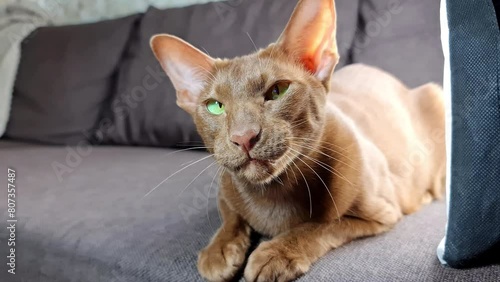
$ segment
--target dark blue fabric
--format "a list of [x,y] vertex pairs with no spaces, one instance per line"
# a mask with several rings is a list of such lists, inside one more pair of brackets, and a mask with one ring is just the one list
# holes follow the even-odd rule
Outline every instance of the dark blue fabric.
[[452,133],[451,174],[448,229],[445,244],[444,260],[452,267],[460,268],[500,262],[500,105],[499,82],[499,30],[494,7],[492,0],[447,0],[447,6],[450,41],[450,55],[453,129]]
[[500,0],[492,0],[494,5],[497,19],[498,24],[500,25]]

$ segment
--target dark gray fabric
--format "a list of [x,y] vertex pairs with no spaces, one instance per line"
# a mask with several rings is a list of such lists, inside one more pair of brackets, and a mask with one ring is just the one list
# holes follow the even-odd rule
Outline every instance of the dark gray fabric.
[[[206,245],[219,224],[215,203],[215,191],[208,192],[217,168],[212,166],[187,188],[190,181],[213,161],[208,159],[199,163],[167,180],[154,192],[144,199],[143,195],[188,162],[208,155],[201,152],[180,152],[172,154],[171,150],[147,148],[96,147],[90,148],[50,147],[0,141],[0,183],[6,183],[6,169],[9,165],[17,170],[18,203],[17,254],[17,275],[7,275],[5,254],[0,258],[0,281],[68,281],[111,282],[164,281],[169,282],[202,281],[196,270],[197,252]],[[435,254],[435,248],[444,234],[445,214],[444,201],[423,208],[420,212],[404,218],[393,230],[383,235],[354,242],[333,251],[312,266],[311,271],[298,281],[500,281],[500,265],[468,270],[454,270],[440,266]],[[6,248],[6,220],[0,222],[0,249]],[[54,164],[58,167],[66,166],[73,172],[65,172],[59,179],[53,168]],[[6,201],[0,201],[1,217],[6,219]],[[0,189],[0,200],[6,198],[6,189]]]
[[500,89],[500,34],[493,4],[490,0],[469,1],[465,0],[447,1],[450,42],[450,55],[452,102],[452,116],[453,120],[451,158],[450,208],[444,255],[444,259],[451,267],[467,267],[495,262],[500,264]]
[[[138,33],[127,50],[126,56],[120,68],[117,92],[113,101],[109,106],[108,113],[102,122],[103,135],[97,134],[97,142],[108,144],[128,144],[154,146],[171,146],[198,143],[201,139],[197,134],[191,117],[176,105],[175,91],[170,81],[163,73],[149,46],[151,36],[158,33],[166,33],[178,36],[215,57],[230,58],[255,52],[256,48],[264,47],[277,40],[285,26],[297,2],[296,0],[240,0],[191,6],[183,8],[160,10],[151,7],[143,17]],[[348,63],[349,53],[357,25],[358,0],[338,0],[337,4],[338,20],[338,39],[340,43],[341,61],[338,68]]]
[[411,87],[415,87],[430,82],[442,84],[443,74],[443,57],[440,39],[440,0],[360,0],[360,7],[361,24],[352,47],[352,54],[354,62],[364,63],[382,68],[395,76]]
[[99,119],[101,112],[102,104],[112,91],[113,83],[113,75],[120,60],[129,37],[131,27],[138,18],[136,15],[119,19],[90,24],[39,28],[32,33],[22,44],[22,55],[15,84],[10,117],[6,132],[6,137],[58,144],[75,144],[81,140],[85,140],[93,134],[93,128]]
[[500,30],[500,1],[496,0],[492,0],[495,10],[495,12],[497,20],[497,24]]

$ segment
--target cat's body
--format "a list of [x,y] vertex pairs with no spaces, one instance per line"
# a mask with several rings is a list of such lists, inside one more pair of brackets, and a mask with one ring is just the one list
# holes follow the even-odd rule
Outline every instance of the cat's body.
[[[333,74],[331,90],[328,97],[325,131],[317,141],[307,140],[311,144],[305,145],[317,150],[295,164],[299,167],[292,166],[277,179],[262,189],[253,188],[251,184],[239,181],[228,172],[223,175],[220,196],[233,210],[237,211],[257,232],[270,236],[275,236],[305,222],[314,221],[334,221],[340,216],[360,217],[388,224],[394,224],[402,215],[414,212],[431,199],[441,197],[444,187],[445,170],[444,145],[444,109],[441,89],[433,83],[411,90],[392,76],[380,70],[364,65],[350,65]],[[312,205],[312,215],[310,209],[308,185],[311,193]],[[423,114],[427,116],[428,120],[422,119]],[[326,192],[325,183],[330,190]]]
[[[362,65],[352,65],[340,70],[332,76],[332,90],[329,97],[331,107],[338,108],[354,125],[357,141],[364,140],[366,146],[360,146],[367,148],[373,147],[371,151],[383,159],[379,165],[386,169],[394,190],[400,209],[405,215],[418,210],[422,202],[428,202],[430,194],[433,198],[440,198],[444,191],[445,171],[445,119],[443,93],[440,87],[431,83],[413,89],[409,89],[392,75],[375,68]],[[375,169],[373,163],[367,162],[367,169]]]
[[[178,105],[191,114],[207,148],[223,168],[220,186],[219,207],[223,223],[207,247],[199,253],[198,266],[201,275],[211,281],[229,281],[243,266],[245,279],[249,281],[290,281],[305,273],[314,262],[328,251],[357,238],[375,235],[391,229],[403,215],[417,211],[423,204],[441,196],[445,177],[444,106],[439,87],[429,84],[410,90],[392,76],[378,69],[361,65],[348,66],[331,75],[338,61],[334,4],[332,0],[301,0],[279,41],[253,54],[228,60],[213,59],[182,40],[168,35],[157,35],[150,41],[154,52],[176,88]],[[250,255],[244,267],[252,230],[273,238],[269,241],[261,243]]]

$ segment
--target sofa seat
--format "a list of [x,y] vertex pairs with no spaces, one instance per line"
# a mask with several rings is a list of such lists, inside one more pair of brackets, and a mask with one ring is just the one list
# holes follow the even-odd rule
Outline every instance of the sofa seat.
[[[214,161],[211,157],[194,164],[194,162],[209,155],[199,151],[183,151],[174,153],[170,149],[108,146],[85,148],[79,148],[37,145],[0,140],[1,180],[1,206],[2,218],[7,219],[6,197],[7,167],[15,168],[17,185],[16,275],[7,274],[6,255],[2,255],[0,281],[169,281],[203,281],[196,271],[197,252],[206,245],[220,223],[215,203],[216,183],[210,188],[218,169],[214,164],[205,170]],[[318,261],[300,281],[500,281],[500,269],[498,265],[466,270],[455,270],[441,266],[436,256],[436,247],[444,235],[446,216],[446,204],[442,201],[433,203],[415,214],[406,217],[391,231],[382,235],[353,242],[333,251]],[[0,247],[7,248],[6,219],[0,222]],[[187,164],[192,166],[166,180],[168,176]],[[158,188],[144,198],[153,187]]]

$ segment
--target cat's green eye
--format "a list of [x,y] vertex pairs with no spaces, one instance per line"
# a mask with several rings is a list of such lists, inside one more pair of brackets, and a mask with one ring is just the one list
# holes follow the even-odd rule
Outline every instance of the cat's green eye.
[[214,115],[220,115],[225,112],[224,111],[225,109],[223,104],[216,100],[210,99],[212,100],[208,100],[206,104],[206,109],[207,107],[208,112]]
[[280,81],[275,84],[266,92],[265,96],[265,100],[274,100],[278,99],[282,96],[287,92],[289,88],[290,82],[286,81]]

